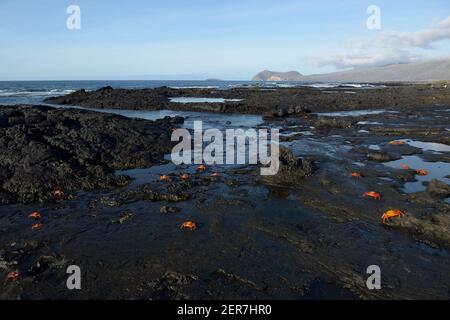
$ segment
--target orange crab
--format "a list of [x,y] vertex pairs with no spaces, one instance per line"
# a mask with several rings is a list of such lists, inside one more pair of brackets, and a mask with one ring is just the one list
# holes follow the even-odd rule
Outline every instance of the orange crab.
[[399,210],[388,210],[383,214],[381,218],[383,223],[386,224],[388,220],[394,217],[402,217],[406,215],[407,214],[403,211]]
[[170,177],[167,175],[160,175],[159,180],[162,181],[167,181],[165,182],[171,181]]
[[180,178],[182,181],[186,181],[189,180],[189,175],[185,174],[182,174],[180,177]]
[[20,276],[20,272],[18,270],[14,270],[16,271],[9,272],[7,276],[7,280],[13,281],[17,280]]
[[407,164],[403,164],[405,163],[401,164],[401,167],[405,170],[409,170],[410,168],[411,167]]
[[43,227],[43,224],[41,223],[38,223],[34,224],[31,228],[33,229],[31,230],[40,229]]
[[199,171],[203,171],[201,172],[206,171],[207,167],[206,166],[202,164],[203,165],[198,166],[197,169]]
[[350,177],[359,178],[363,177],[361,173],[355,172],[351,172],[350,175]]
[[64,192],[62,190],[56,189],[58,190],[54,190],[53,195],[55,199],[60,199],[64,198]]
[[42,219],[41,218],[41,214],[39,212],[36,211],[32,212],[29,216],[29,218],[36,220]]
[[210,175],[213,177],[220,177],[221,176],[220,173],[216,172],[215,172]]
[[425,176],[429,174],[429,172],[425,170],[419,169],[414,171],[416,172],[416,174],[421,176]]
[[387,144],[392,145],[404,145],[405,143],[405,141],[399,140],[393,140],[395,141],[391,141]]
[[184,222],[181,226],[180,229],[187,229],[191,231],[195,231],[197,228],[196,223],[191,221],[186,221],[188,222]]
[[363,194],[363,197],[371,197],[377,200],[381,200],[381,194],[377,192],[373,191],[368,191]]

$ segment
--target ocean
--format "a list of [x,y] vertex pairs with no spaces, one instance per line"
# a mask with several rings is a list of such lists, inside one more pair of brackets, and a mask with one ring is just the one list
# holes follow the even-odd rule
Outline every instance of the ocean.
[[[102,87],[109,86],[116,88],[134,89],[151,88],[166,86],[174,88],[214,88],[223,89],[237,87],[243,87],[256,86],[266,88],[308,86],[319,88],[330,88],[339,86],[344,84],[338,83],[316,83],[294,82],[263,82],[241,81],[206,81],[194,80],[190,81],[182,80],[172,80],[168,81],[162,80],[107,80],[91,81],[84,80],[80,81],[0,81],[0,105],[25,104],[41,104],[46,97],[64,95],[82,89],[89,91],[98,89]],[[357,88],[370,87],[374,87],[373,85],[365,84],[346,84],[346,86]]]
[[67,94],[77,90],[84,89],[89,91],[98,89],[102,87],[109,86],[116,88],[136,89],[143,88],[152,88],[166,86],[177,88],[180,87],[210,87],[225,88],[235,86],[240,86],[253,85],[256,83],[237,81],[159,81],[155,80],[129,81],[114,80],[112,81],[0,81],[0,105],[23,104],[40,104],[46,98],[50,96],[55,96]]

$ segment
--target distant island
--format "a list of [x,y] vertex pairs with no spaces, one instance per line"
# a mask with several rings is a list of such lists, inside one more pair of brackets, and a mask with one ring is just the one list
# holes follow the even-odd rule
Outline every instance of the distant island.
[[288,81],[321,82],[413,82],[435,81],[444,80],[450,80],[450,59],[443,59],[439,60],[433,60],[422,62],[403,64],[394,64],[381,67],[364,68],[338,72],[323,74],[309,75],[305,76],[296,71],[282,72],[277,72],[265,70],[253,77],[252,81]]
[[223,81],[222,79],[214,78],[207,78],[209,79],[205,79],[204,81],[209,82],[218,82]]
[[302,79],[303,75],[296,71],[280,72],[271,71],[267,70],[264,70],[252,78],[252,81],[302,81],[299,79]]

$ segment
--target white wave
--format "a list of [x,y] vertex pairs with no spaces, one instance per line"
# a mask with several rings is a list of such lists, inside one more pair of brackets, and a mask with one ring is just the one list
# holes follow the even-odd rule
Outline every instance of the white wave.
[[52,89],[48,91],[30,91],[22,90],[16,91],[0,90],[0,96],[5,97],[18,97],[37,96],[45,96],[60,95],[69,94],[75,92],[75,90],[67,89],[61,90],[63,89]]
[[169,88],[174,89],[218,89],[221,87],[217,86],[169,86]]

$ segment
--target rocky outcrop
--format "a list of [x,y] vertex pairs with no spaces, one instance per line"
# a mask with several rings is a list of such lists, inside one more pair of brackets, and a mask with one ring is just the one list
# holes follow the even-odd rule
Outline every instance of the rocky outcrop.
[[261,176],[261,183],[266,185],[280,187],[294,187],[302,182],[304,178],[312,175],[314,171],[314,166],[311,160],[298,158],[287,148],[281,146],[279,157],[280,165],[278,173],[276,175],[268,176]]
[[113,187],[127,185],[129,178],[114,175],[114,169],[125,169],[147,167],[161,163],[164,155],[170,151],[170,128],[181,119],[166,118],[155,122],[142,120],[130,119],[120,116],[74,109],[57,109],[41,106],[0,106],[0,204],[17,203],[30,203],[52,198],[54,190],[71,191]]
[[[97,108],[143,110],[156,110],[165,109],[185,111],[214,112],[229,113],[274,115],[279,118],[278,113],[303,116],[309,110],[313,112],[345,110],[383,109],[387,107],[415,110],[419,108],[450,104],[450,87],[427,84],[401,85],[397,84],[373,89],[353,89],[349,94],[348,89],[338,88],[329,88],[325,90],[307,87],[294,87],[263,90],[259,87],[240,87],[221,90],[216,88],[187,88],[177,89],[165,87],[150,89],[113,89],[109,87],[94,91],[79,91],[63,96],[49,98],[44,102],[61,105],[73,105],[91,108]],[[171,101],[173,97],[223,98],[228,100],[223,103],[179,103]],[[421,130],[428,133],[428,127]],[[386,117],[395,115],[386,114]]]

